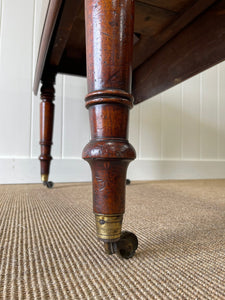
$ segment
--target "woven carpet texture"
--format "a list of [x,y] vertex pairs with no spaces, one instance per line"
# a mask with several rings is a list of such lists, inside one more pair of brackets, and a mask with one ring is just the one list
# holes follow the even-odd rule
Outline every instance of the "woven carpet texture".
[[47,189],[41,185],[0,185],[0,299],[30,299],[152,299],[225,299],[225,180],[203,180],[201,181],[179,181],[133,182],[127,189],[126,213],[124,219],[124,229],[132,231],[139,237],[139,247],[135,256],[129,260],[122,260],[117,256],[105,256],[101,243],[96,240],[94,217],[92,211],[91,183],[58,184],[52,189]]

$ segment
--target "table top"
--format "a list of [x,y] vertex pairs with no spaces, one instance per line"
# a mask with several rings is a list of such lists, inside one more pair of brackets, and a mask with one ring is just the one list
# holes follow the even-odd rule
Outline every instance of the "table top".
[[[135,99],[135,103],[141,102],[220,62],[225,59],[225,0],[169,0],[137,0],[135,4],[135,13],[133,63],[133,92]],[[55,69],[57,73],[86,76],[85,28],[84,13],[84,0],[42,0],[44,9],[42,16],[39,53],[37,61],[34,84],[34,92],[37,93],[44,66],[48,65]]]

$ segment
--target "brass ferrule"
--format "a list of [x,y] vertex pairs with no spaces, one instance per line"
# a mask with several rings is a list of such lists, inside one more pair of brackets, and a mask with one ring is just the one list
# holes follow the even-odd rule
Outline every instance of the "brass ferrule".
[[48,174],[42,174],[41,177],[42,182],[47,182],[48,180]]
[[110,242],[119,240],[120,238],[121,233],[123,216],[122,214],[118,215],[109,215],[95,214],[96,223],[97,235],[98,239],[105,242]]

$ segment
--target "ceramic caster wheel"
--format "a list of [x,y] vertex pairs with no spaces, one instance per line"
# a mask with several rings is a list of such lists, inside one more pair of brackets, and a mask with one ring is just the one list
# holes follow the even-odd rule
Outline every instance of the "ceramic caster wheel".
[[126,179],[126,185],[130,185],[131,183],[130,179]]
[[137,237],[134,233],[127,231],[122,231],[120,239],[117,243],[117,253],[123,258],[128,259],[133,257],[138,247],[138,241]]
[[54,183],[50,181],[46,181],[48,182],[43,182],[43,185],[47,186],[47,188],[52,188],[54,185]]

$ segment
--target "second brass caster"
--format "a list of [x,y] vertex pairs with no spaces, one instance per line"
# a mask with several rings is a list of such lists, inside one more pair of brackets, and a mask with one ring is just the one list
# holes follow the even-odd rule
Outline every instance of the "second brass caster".
[[53,188],[54,184],[52,181],[43,181],[43,185],[47,187],[48,188]]
[[54,184],[52,181],[48,181],[48,175],[47,174],[43,174],[42,173],[41,178],[43,185],[47,187],[47,188],[51,188],[55,185]]

